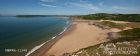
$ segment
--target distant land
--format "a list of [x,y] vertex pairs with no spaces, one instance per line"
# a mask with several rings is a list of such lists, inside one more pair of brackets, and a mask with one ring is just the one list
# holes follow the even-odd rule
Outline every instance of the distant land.
[[16,17],[49,17],[47,16],[52,17],[69,17],[73,15],[16,15]]

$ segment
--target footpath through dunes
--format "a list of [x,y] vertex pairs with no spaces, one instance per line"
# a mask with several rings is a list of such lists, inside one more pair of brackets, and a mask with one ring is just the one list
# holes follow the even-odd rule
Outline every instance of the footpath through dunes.
[[109,30],[101,30],[103,29],[96,27],[98,26],[90,25],[89,25],[87,21],[85,22],[79,22],[77,21],[72,23],[75,25],[72,30],[67,32],[66,34],[62,36],[62,38],[55,43],[44,55],[45,56],[55,55],[56,56],[60,56],[64,53],[70,53],[76,51],[80,50],[79,49],[94,45],[107,41],[107,35],[108,37],[107,33],[111,31]]

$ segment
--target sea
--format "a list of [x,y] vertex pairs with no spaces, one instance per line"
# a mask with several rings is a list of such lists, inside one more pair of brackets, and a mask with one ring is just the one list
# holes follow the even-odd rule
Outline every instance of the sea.
[[38,49],[50,40],[56,38],[54,37],[61,33],[64,32],[69,25],[70,27],[71,21],[69,18],[70,17],[15,17],[13,16],[9,17],[3,16],[5,17],[0,17],[0,56],[26,56],[30,55],[30,54]]

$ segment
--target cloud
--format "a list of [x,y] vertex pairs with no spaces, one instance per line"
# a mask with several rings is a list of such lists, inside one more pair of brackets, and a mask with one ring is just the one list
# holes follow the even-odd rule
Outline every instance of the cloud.
[[39,0],[42,2],[55,2],[55,0]]
[[84,2],[84,3],[89,1],[83,0],[79,0],[79,2]]
[[130,9],[131,8],[119,6],[113,6],[112,9],[124,10]]
[[79,7],[88,9],[93,10],[99,10],[98,6],[92,5],[94,4],[83,2],[84,1],[80,2],[76,2],[78,3],[72,2],[68,3],[68,5],[71,5]]
[[40,5],[42,6],[49,7],[57,7],[57,6],[45,4],[41,3]]
[[[78,1],[73,0],[71,1],[67,2],[69,1],[65,2],[64,3],[64,4],[60,6],[58,5],[60,8],[62,6],[66,8],[69,7],[84,8],[82,9],[91,10],[97,11],[101,10],[100,6],[103,6],[104,2],[101,2],[95,5],[89,1],[87,0],[76,0]],[[59,1],[57,0],[40,0],[41,2],[41,4],[40,5],[48,7],[58,7],[53,5],[58,3],[55,1]],[[49,5],[45,3],[48,2],[49,2]],[[74,1],[75,1],[75,2],[74,3]]]
[[104,2],[101,2],[100,1],[99,6],[103,6],[104,4]]

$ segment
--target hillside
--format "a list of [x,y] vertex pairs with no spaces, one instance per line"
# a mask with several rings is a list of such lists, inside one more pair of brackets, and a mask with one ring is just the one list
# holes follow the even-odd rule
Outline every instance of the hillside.
[[92,14],[80,16],[77,16],[83,19],[94,20],[102,20],[100,19],[105,20],[110,20],[123,21],[136,22],[140,22],[140,14],[114,14],[102,13],[98,13],[96,14]]

